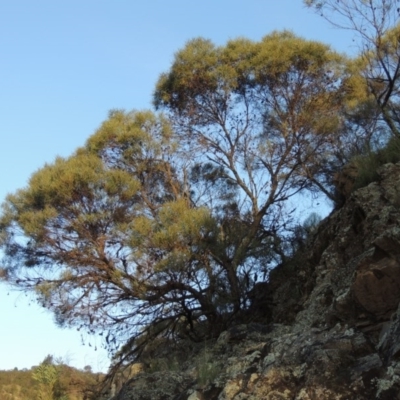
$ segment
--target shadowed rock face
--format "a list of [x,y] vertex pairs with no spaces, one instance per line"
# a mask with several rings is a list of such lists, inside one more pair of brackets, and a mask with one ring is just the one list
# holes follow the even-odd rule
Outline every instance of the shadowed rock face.
[[159,400],[163,399],[202,400],[288,399],[299,400],[368,400],[373,399],[392,400],[400,398],[400,165],[387,164],[379,170],[380,180],[354,192],[342,208],[323,221],[308,248],[288,265],[282,265],[272,271],[269,283],[261,283],[255,288],[253,310],[257,323],[253,322],[236,326],[221,334],[218,340],[201,347],[194,347],[178,371],[165,370],[151,373],[139,373],[125,384],[115,400]]

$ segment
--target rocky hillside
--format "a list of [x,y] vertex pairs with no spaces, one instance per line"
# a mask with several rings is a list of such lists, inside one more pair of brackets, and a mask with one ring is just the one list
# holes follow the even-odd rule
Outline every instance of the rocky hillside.
[[[280,399],[313,400],[400,399],[400,164],[385,164],[379,171],[379,180],[352,193],[342,208],[334,212],[323,221],[307,249],[288,264],[281,266],[272,271],[269,283],[258,284],[254,292],[253,321],[238,325],[223,333],[216,341],[168,352],[165,356],[159,355],[156,365],[136,365],[132,367],[133,375],[112,399],[117,400],[211,400]],[[115,381],[110,390],[117,392],[120,385]]]

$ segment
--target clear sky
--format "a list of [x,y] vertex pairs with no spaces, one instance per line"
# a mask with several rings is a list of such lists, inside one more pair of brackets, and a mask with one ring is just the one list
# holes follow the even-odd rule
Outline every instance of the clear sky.
[[[200,36],[208,38],[219,44],[239,36],[257,40],[274,30],[289,29],[301,36],[331,44],[334,49],[344,52],[354,52],[351,34],[333,29],[321,18],[305,9],[301,0],[68,0],[1,0],[0,5],[0,200],[7,194],[25,186],[30,175],[47,162],[52,162],[57,155],[68,156],[90,136],[107,116],[109,109],[122,108],[128,110],[150,108],[153,89],[159,74],[167,70],[175,52],[183,46],[187,40]],[[106,352],[87,345],[82,346],[79,332],[56,328],[51,314],[40,308],[28,298],[0,283],[0,369],[28,368],[39,363],[48,354],[66,358],[72,365],[81,368],[90,363],[94,370],[105,370],[108,365]]]

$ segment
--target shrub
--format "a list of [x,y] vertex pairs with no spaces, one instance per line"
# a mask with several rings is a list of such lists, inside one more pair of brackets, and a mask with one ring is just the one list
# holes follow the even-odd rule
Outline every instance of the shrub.
[[347,198],[354,190],[364,187],[373,182],[377,181],[379,178],[378,170],[380,166],[389,163],[395,163],[400,162],[400,138],[392,137],[385,146],[374,151],[368,151],[367,153],[354,156],[348,164],[335,176],[334,180],[339,197]]
[[206,348],[203,353],[198,357],[196,365],[197,382],[199,386],[204,387],[213,382],[221,372],[221,368],[220,364],[212,360],[213,356]]

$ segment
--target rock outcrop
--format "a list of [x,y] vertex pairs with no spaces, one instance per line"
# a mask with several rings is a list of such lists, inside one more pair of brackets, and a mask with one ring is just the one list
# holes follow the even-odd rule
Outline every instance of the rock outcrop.
[[379,180],[352,193],[342,208],[334,212],[322,222],[307,249],[286,265],[282,265],[273,270],[268,283],[259,283],[255,289],[253,307],[256,321],[233,327],[220,335],[216,341],[194,346],[192,354],[187,354],[187,361],[180,363],[179,368],[170,368],[150,373],[139,373],[127,382],[113,400],[254,400],[258,399],[273,400],[291,399],[296,400],[369,400],[374,399],[389,400],[400,399],[400,164],[385,164],[379,171]]

